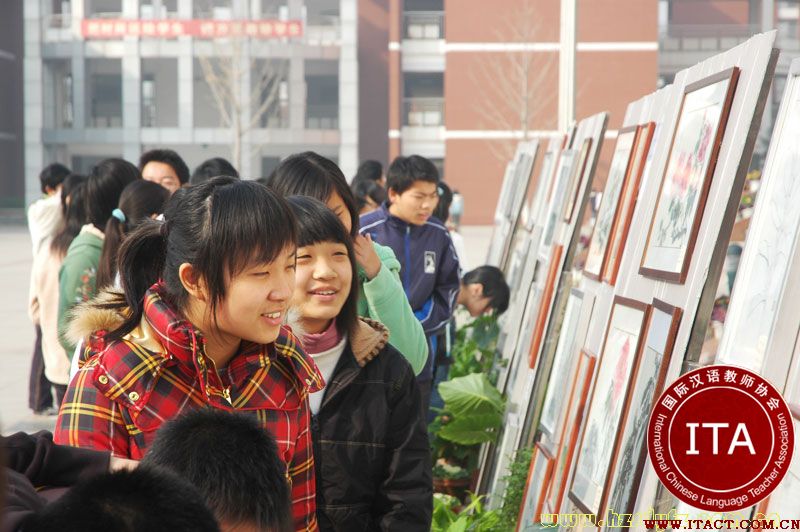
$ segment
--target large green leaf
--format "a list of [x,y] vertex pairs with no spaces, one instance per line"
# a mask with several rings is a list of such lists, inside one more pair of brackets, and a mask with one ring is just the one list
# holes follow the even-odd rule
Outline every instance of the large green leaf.
[[446,424],[442,426],[438,434],[442,438],[461,445],[471,445],[494,441],[498,430],[502,423],[502,415],[497,413],[490,413],[465,416],[459,418],[455,418]]
[[501,395],[484,374],[480,373],[474,373],[463,377],[459,377],[439,384],[438,390],[445,404],[445,408],[456,417],[495,413],[502,414],[504,410],[504,402]]

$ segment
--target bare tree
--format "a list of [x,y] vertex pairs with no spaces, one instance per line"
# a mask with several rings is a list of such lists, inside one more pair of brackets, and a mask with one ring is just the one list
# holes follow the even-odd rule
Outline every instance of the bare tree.
[[230,37],[224,47],[215,42],[213,54],[198,57],[204,79],[209,87],[224,127],[230,128],[232,135],[231,156],[233,165],[238,169],[242,167],[242,142],[246,135],[253,129],[264,127],[264,119],[280,112],[280,90],[287,77],[289,62],[281,60],[265,60],[250,56],[246,46],[249,39],[245,37]]
[[557,97],[557,91],[547,90],[558,67],[558,53],[533,51],[532,44],[539,33],[537,10],[542,0],[521,0],[518,9],[509,10],[501,29],[497,31],[498,41],[511,43],[516,47],[505,52],[501,60],[494,55],[482,57],[475,71],[469,73],[478,90],[483,92],[476,105],[486,129],[521,131],[523,138],[510,140],[498,146],[498,143],[489,143],[489,149],[503,164],[512,158],[518,141],[529,139],[535,113],[553,103]]

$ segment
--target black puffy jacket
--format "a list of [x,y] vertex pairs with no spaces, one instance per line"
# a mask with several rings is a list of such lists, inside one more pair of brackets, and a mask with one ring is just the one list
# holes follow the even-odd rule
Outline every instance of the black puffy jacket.
[[432,497],[431,454],[420,402],[420,395],[412,368],[401,354],[388,343],[388,332],[382,324],[365,319],[360,319],[327,385],[319,411],[312,419],[317,491],[317,512],[320,530],[355,532],[362,531],[378,531],[429,532],[432,515]]

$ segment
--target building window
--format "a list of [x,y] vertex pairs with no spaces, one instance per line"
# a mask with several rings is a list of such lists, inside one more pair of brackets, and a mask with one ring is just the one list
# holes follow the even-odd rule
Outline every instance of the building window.
[[176,58],[149,58],[141,60],[141,74],[142,78],[141,91],[141,127],[177,127],[179,102],[178,98],[178,62]]
[[145,20],[149,19],[158,20],[173,18],[177,18],[177,0],[141,0],[139,8],[140,18]]
[[443,126],[444,120],[443,74],[439,72],[429,73],[418,73],[406,72],[404,76],[404,87],[403,109],[404,125],[418,127],[434,127]]
[[46,59],[44,63],[44,128],[71,128],[73,124],[73,80],[70,59]]
[[433,40],[444,39],[444,8],[442,0],[405,0],[403,4],[403,19],[404,37],[407,39]]
[[288,9],[287,0],[260,0],[260,12],[258,15],[259,18],[268,19],[275,19],[284,20],[288,19]]
[[252,97],[251,108],[251,116],[256,119],[260,128],[289,128],[289,89],[288,78],[289,64],[288,60],[269,60],[259,59],[254,61],[251,70]]
[[306,102],[306,129],[339,129],[339,88],[338,61],[307,60],[305,64]]
[[311,1],[307,1],[304,7],[306,23],[310,26],[333,26],[338,25],[340,16],[339,7],[339,0],[315,0]]
[[88,127],[99,128],[115,128],[122,127],[122,83],[121,60],[117,59],[93,58],[86,60],[86,123]]
[[193,18],[200,19],[230,20],[234,18],[233,8],[231,4],[230,0],[195,0],[193,3]]
[[122,0],[85,0],[85,18],[107,18],[114,19],[122,17]]

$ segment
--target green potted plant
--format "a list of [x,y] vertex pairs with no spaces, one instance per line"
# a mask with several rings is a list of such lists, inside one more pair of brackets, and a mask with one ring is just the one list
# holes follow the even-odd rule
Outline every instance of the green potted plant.
[[477,472],[478,458],[481,444],[494,441],[502,425],[505,402],[500,394],[484,373],[472,373],[439,384],[439,392],[444,402],[444,407],[429,427],[434,458],[434,491],[461,496],[474,480]]
[[486,510],[482,503],[483,497],[475,497],[472,493],[470,503],[464,508],[460,507],[461,501],[452,496],[439,493],[434,495],[434,507],[431,532],[499,532],[500,518],[497,511]]

